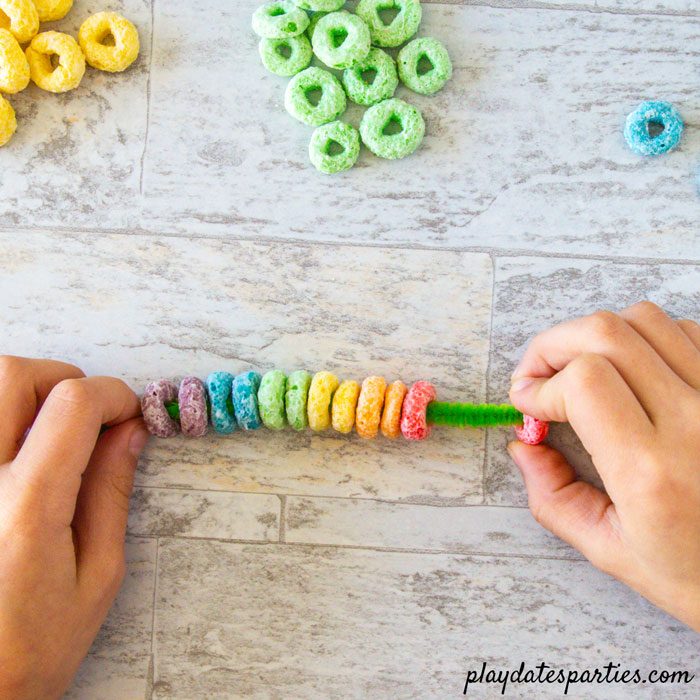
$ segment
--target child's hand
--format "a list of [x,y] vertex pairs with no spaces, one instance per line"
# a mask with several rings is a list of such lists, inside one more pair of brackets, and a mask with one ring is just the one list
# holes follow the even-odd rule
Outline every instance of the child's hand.
[[[0,670],[0,698],[58,698],[64,692],[90,646],[118,590],[125,572],[124,545],[128,505],[136,462],[147,436],[139,416],[139,402],[133,392],[120,380],[103,377],[85,378],[80,370],[64,363],[0,357],[0,396],[3,416],[0,422]],[[100,435],[102,425],[113,426]]]
[[540,419],[569,422],[590,454],[605,484],[608,495],[577,479],[573,469],[558,452],[545,445],[531,446],[513,442],[508,449],[524,475],[530,507],[537,521],[581,551],[596,566],[626,583],[659,606],[700,632],[700,325],[690,320],[675,322],[656,306],[645,301],[618,314],[604,312],[556,326],[533,339],[514,375],[510,395],[517,408]]

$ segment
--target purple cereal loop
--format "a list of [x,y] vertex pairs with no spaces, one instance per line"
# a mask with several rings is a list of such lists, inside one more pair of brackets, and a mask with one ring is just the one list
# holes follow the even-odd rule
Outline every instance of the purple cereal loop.
[[162,379],[148,384],[141,399],[141,406],[143,418],[146,426],[150,433],[156,436],[165,438],[174,436],[180,431],[180,425],[168,415],[165,404],[176,400],[178,393],[177,385],[168,380]]
[[198,378],[189,376],[184,378],[180,384],[178,396],[180,419],[180,426],[183,434],[190,437],[202,437],[207,433],[208,423],[208,414],[206,400],[206,392],[203,382]]

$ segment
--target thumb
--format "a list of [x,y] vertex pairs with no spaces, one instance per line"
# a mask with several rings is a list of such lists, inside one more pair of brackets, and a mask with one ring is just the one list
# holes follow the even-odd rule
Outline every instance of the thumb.
[[516,441],[509,444],[508,451],[522,473],[528,495],[529,507],[535,519],[545,528],[578,550],[597,567],[609,573],[618,569],[624,557],[624,550],[620,535],[620,525],[614,505],[608,495],[589,484],[578,480],[574,469],[558,451],[544,444],[533,446]]
[[78,561],[78,576],[84,573],[86,577],[120,585],[124,571],[124,549],[129,503],[138,458],[149,436],[141,418],[125,421],[105,431],[99,438],[82,479],[73,525],[77,539]]

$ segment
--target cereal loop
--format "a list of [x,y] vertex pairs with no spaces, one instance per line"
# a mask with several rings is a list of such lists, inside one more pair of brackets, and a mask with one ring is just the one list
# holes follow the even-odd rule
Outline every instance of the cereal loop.
[[332,174],[349,169],[355,164],[359,156],[360,148],[360,139],[359,132],[351,125],[338,120],[318,127],[313,133],[309,146],[309,156],[312,163],[319,171],[328,174]]
[[32,0],[0,0],[0,27],[9,30],[21,45],[28,42],[37,34],[39,28],[39,17],[35,6]]
[[422,141],[425,130],[425,126],[422,115],[416,108],[397,98],[391,98],[369,108],[363,116],[360,125],[360,134],[365,145],[377,156],[389,159],[396,159],[406,157],[415,151]]
[[436,392],[434,386],[426,381],[417,381],[411,386],[406,395],[403,403],[400,427],[403,435],[407,440],[422,440],[428,437],[430,433],[430,427],[427,423],[426,416],[427,405],[436,399]]
[[393,382],[387,387],[384,400],[384,407],[380,425],[382,433],[385,437],[393,439],[398,438],[401,434],[400,424],[402,409],[404,398],[407,392],[407,388],[403,382],[397,380]]
[[[420,24],[422,16],[422,9],[419,0],[361,0],[355,10],[357,14],[368,26],[373,44],[380,47],[396,47],[403,43],[416,33]],[[387,25],[381,13],[394,10],[399,10]]]
[[295,75],[288,83],[285,94],[285,107],[291,116],[308,125],[316,127],[334,120],[346,109],[346,98],[342,86],[336,77],[327,71],[316,67],[310,67]]
[[355,423],[356,407],[360,391],[360,385],[355,380],[344,380],[333,395],[331,414],[332,414],[332,427],[338,432],[346,434],[351,432]]
[[73,4],[73,0],[33,0],[38,13],[39,21],[44,22],[56,21],[65,17],[70,10]]
[[231,390],[234,376],[227,372],[220,371],[211,373],[207,378],[206,383],[210,401],[210,417],[212,426],[217,433],[224,434],[230,434],[236,429],[237,425],[232,405],[228,405],[231,400]]
[[259,46],[260,57],[267,70],[279,76],[288,77],[296,74],[308,66],[312,58],[312,48],[308,38],[303,34],[299,36],[279,39],[261,39]]
[[138,31],[132,22],[116,13],[112,12],[99,12],[87,18],[80,27],[78,35],[78,40],[88,64],[94,68],[109,72],[121,72],[128,68],[136,59],[139,53],[140,45]]
[[235,414],[239,427],[245,430],[252,430],[259,429],[262,424],[258,410],[258,405],[257,394],[261,379],[260,374],[250,371],[237,375],[232,382],[232,398]]
[[12,138],[17,128],[16,116],[13,108],[9,101],[8,101],[0,95],[0,147],[5,145]]
[[378,48],[371,48],[367,57],[344,71],[342,77],[342,82],[349,99],[357,104],[365,106],[370,106],[392,97],[398,85],[398,79],[396,67],[392,58],[385,52]]
[[288,0],[281,0],[268,3],[258,8],[254,13],[252,19],[252,27],[255,33],[262,38],[275,39],[296,36],[304,32],[309,25],[309,17],[304,11]]
[[308,423],[310,428],[315,431],[322,431],[327,429],[331,423],[330,411],[331,401],[333,394],[340,384],[336,376],[326,371],[322,371],[315,374],[311,382],[308,397],[307,407]]
[[[640,104],[627,118],[624,133],[625,138],[630,148],[639,155],[648,156],[659,155],[667,152],[678,146],[684,127],[681,116],[677,109],[670,103],[661,101],[647,101]],[[658,132],[653,137],[650,131],[651,126],[656,127]]]
[[524,414],[523,419],[523,425],[515,428],[515,432],[518,439],[522,442],[529,445],[536,445],[542,442],[547,436],[549,429],[549,423]]
[[[78,87],[85,71],[85,59],[82,51],[73,37],[63,33],[50,31],[37,34],[26,51],[26,56],[30,67],[31,77],[35,84],[42,89],[56,93],[62,93]],[[54,67],[56,59],[59,63]]]
[[319,59],[329,67],[339,69],[349,68],[366,57],[370,50],[370,33],[368,27],[358,16],[345,11],[328,13],[317,22],[312,37],[313,51]]
[[144,422],[150,433],[158,437],[166,438],[176,435],[180,430],[179,424],[171,418],[166,409],[165,404],[173,402],[178,398],[178,387],[169,380],[163,379],[149,383],[146,387],[141,400],[141,408]]
[[207,433],[208,425],[208,416],[205,387],[201,380],[195,377],[186,377],[181,381],[178,393],[178,399],[180,418],[180,426],[183,434],[189,437],[202,437]]
[[29,83],[30,71],[27,59],[22,49],[16,39],[8,30],[0,29],[0,91],[9,94],[13,94],[25,89]]
[[291,372],[287,378],[287,387],[285,397],[285,403],[287,419],[290,426],[295,430],[299,431],[303,430],[308,426],[307,411],[307,398],[312,378],[310,374],[304,370]]
[[260,416],[264,425],[269,429],[280,430],[284,428],[286,424],[285,402],[286,384],[287,379],[285,374],[279,370],[273,370],[264,374],[258,390],[258,405]]
[[426,37],[413,40],[401,49],[397,58],[398,72],[402,82],[410,89],[420,94],[430,95],[440,90],[452,75],[452,64],[446,49],[440,42],[432,38]]
[[356,414],[356,432],[363,438],[368,439],[372,439],[376,437],[380,424],[386,389],[386,382],[383,377],[375,376],[371,376],[366,378],[363,382],[358,402]]
[[316,13],[327,13],[336,11],[343,7],[345,0],[294,0],[294,2],[299,8]]

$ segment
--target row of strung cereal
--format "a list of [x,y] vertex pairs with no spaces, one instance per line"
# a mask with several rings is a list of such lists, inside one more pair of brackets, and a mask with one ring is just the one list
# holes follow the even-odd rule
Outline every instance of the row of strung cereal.
[[[285,94],[285,106],[290,115],[302,122],[316,128],[309,146],[310,160],[323,173],[336,173],[352,167],[359,156],[360,140],[377,156],[389,159],[403,158],[416,150],[424,137],[425,125],[420,111],[402,100],[393,97],[400,80],[406,87],[420,94],[431,95],[440,90],[452,75],[452,64],[445,48],[438,40],[428,37],[413,39],[399,50],[396,61],[383,49],[399,47],[417,32],[422,16],[420,0],[395,0],[388,5],[384,0],[361,0],[353,14],[342,9],[345,0],[279,0],[258,8],[253,17],[253,29],[260,36],[259,51],[263,63],[268,70],[280,76],[292,77]],[[346,109],[346,98],[368,108],[361,120],[359,132],[351,125],[337,119]],[[343,71],[340,80],[328,70],[309,66],[314,55],[330,69]],[[390,9],[396,10],[396,15],[387,23],[381,13]]]
[[[25,89],[31,79],[40,89],[60,94],[78,87],[86,70],[86,64],[103,71],[120,72],[129,67],[139,54],[139,37],[135,26],[128,20],[113,12],[99,12],[88,17],[80,27],[77,40],[65,33],[54,31],[39,32],[40,22],[62,19],[72,7],[72,0],[0,0],[0,93],[15,94]],[[5,145],[13,136],[17,128],[15,111],[8,100],[0,94],[0,146]]]
[[236,429],[253,430],[264,426],[273,430],[281,430],[288,425],[298,432],[308,427],[315,431],[323,431],[332,426],[338,432],[348,434],[354,429],[363,438],[373,439],[379,431],[390,439],[401,435],[410,440],[424,440],[430,431],[426,418],[427,405],[436,399],[435,388],[427,381],[417,381],[409,390],[400,380],[388,384],[382,376],[367,377],[361,384],[353,380],[340,381],[331,372],[321,371],[314,375],[302,370],[293,372],[287,376],[280,370],[273,370],[263,375],[250,371],[234,376],[226,372],[214,372],[203,382],[195,377],[184,377],[179,386],[168,380],[162,379],[148,384],[142,397],[142,411],[145,423],[150,432],[159,437],[171,437],[179,432],[192,437],[200,437],[207,433],[209,420],[216,433],[229,434]]

